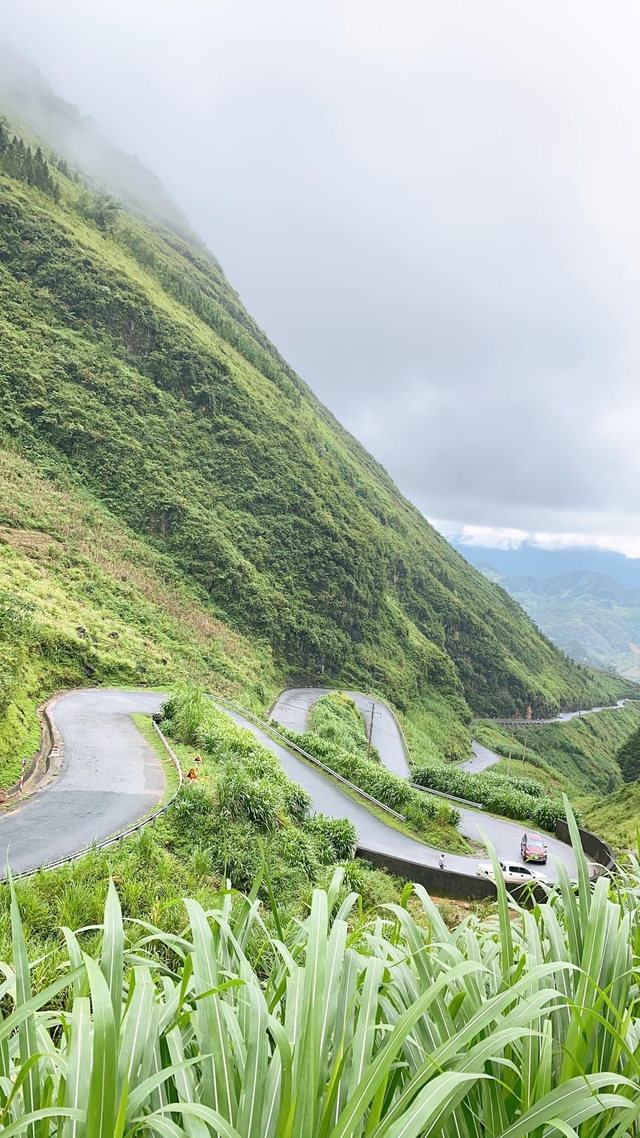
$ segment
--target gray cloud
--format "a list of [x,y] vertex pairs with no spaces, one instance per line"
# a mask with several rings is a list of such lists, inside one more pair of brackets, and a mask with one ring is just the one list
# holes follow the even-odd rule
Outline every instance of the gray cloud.
[[370,448],[427,516],[475,525],[618,538],[640,530],[639,482],[640,366],[640,164],[636,144],[640,86],[640,13],[632,0],[540,0],[536,3],[416,0],[224,0],[99,0],[85,7],[72,0],[22,0],[18,10],[1,0],[3,34],[45,71],[61,94],[92,114],[113,139],[155,169],[219,258],[248,306],[289,360],[346,425]]

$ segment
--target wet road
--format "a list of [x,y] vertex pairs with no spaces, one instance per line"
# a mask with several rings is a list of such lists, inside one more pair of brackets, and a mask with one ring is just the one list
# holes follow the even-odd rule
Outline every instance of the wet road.
[[[263,744],[277,753],[288,775],[308,790],[318,811],[335,816],[349,817],[358,829],[361,846],[428,865],[437,865],[440,851],[424,845],[392,829],[326,780],[303,761],[295,758],[248,721],[234,713],[233,718],[251,730]],[[501,859],[520,862],[520,842],[525,828],[523,824],[501,819],[472,809],[460,808],[461,819],[460,830],[465,837],[481,842],[485,836],[493,843]],[[376,714],[374,714],[374,741],[384,764],[406,776],[409,772],[398,726],[386,705],[361,694],[349,692],[360,708],[370,710],[372,701],[380,715],[380,731],[375,735]],[[295,688],[282,693],[273,708],[272,717],[284,726],[300,732],[305,732],[308,712],[315,702],[331,689],[303,689]],[[550,836],[546,838],[550,861],[540,869],[551,879],[557,879],[553,856],[564,862],[571,877],[577,874],[572,848]],[[446,854],[446,867],[462,873],[475,873],[479,858]],[[400,749],[404,760],[404,770],[397,770]],[[487,750],[474,743],[478,749]]]
[[457,768],[466,771],[473,773],[479,773],[487,769],[499,761],[501,756],[492,751],[488,748],[472,739],[471,745],[473,757],[470,759],[459,764]]
[[[73,692],[58,699],[51,714],[64,741],[64,757],[61,772],[53,782],[19,806],[0,817],[0,863],[20,872],[73,854],[135,823],[161,801],[165,786],[162,765],[131,719],[132,712],[151,713],[158,710],[163,697],[155,693],[98,689]],[[437,865],[440,852],[398,832],[325,778],[320,772],[288,751],[235,711],[228,714],[278,756],[287,774],[310,792],[317,811],[336,817],[349,817],[357,827],[360,847],[431,866]],[[494,843],[501,859],[518,860],[523,826],[471,810],[461,810],[461,833],[480,840],[482,832]],[[403,742],[389,709],[376,701],[378,735],[373,738],[384,762],[398,764]],[[474,875],[478,858],[446,854],[447,868]],[[575,876],[575,866],[570,848],[549,837],[549,853],[558,855]],[[290,712],[303,713],[305,700],[290,699]],[[551,860],[544,870],[549,877],[556,876]],[[311,702],[318,697],[317,689],[310,694]],[[370,698],[358,696],[370,705]]]
[[[384,764],[391,770],[402,777],[408,777],[410,772],[401,736],[394,715],[386,704],[360,693],[347,691],[346,695],[353,699],[363,716],[367,733],[371,727],[371,741],[381,754],[384,749]],[[308,713],[316,702],[334,689],[315,688],[311,689],[293,688],[281,693],[271,713],[271,719],[276,720],[287,728],[303,733],[307,730],[307,721]]]
[[64,741],[64,757],[60,773],[51,783],[19,805],[0,815],[0,864],[3,877],[7,862],[16,873],[71,855],[132,825],[156,806],[164,795],[165,781],[162,765],[131,719],[132,712],[153,712],[158,710],[163,697],[154,693],[86,689],[63,695],[53,706],[51,716]]

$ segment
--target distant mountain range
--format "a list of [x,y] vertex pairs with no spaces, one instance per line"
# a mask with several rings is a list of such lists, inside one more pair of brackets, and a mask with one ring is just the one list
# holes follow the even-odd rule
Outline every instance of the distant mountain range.
[[[544,633],[570,656],[579,662],[616,671],[630,679],[640,680],[640,560],[624,558],[620,555],[587,551],[547,551],[526,547],[521,550],[489,550],[457,543],[457,547],[467,559],[520,603]],[[593,565],[621,568],[625,586],[609,572]],[[551,576],[544,575],[544,570],[574,565],[578,562],[582,567],[568,568]]]
[[525,541],[516,549],[498,549],[469,545],[459,537],[448,535],[452,544],[474,567],[481,568],[488,564],[502,576],[516,577],[529,575],[539,578],[549,578],[572,572],[609,574],[626,589],[640,589],[640,558],[631,558],[615,552],[574,548],[557,550],[542,549]]

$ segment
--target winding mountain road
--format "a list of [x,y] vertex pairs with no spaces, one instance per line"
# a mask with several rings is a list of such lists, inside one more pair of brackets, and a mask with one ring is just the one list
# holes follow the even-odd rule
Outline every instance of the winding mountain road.
[[[357,692],[345,692],[356,704],[362,715],[368,728],[372,722],[371,742],[378,750],[386,767],[402,777],[409,777],[410,770],[401,735],[396,719],[388,706],[381,701]],[[270,717],[289,729],[302,733],[306,732],[308,715],[315,703],[334,689],[322,688],[292,688],[281,693],[272,709]]]
[[64,756],[60,774],[48,785],[0,816],[0,865],[3,877],[6,865],[15,873],[33,870],[46,863],[71,856],[134,824],[152,810],[162,799],[165,787],[163,768],[155,753],[134,724],[131,715],[136,712],[151,713],[159,710],[163,696],[148,692],[101,689],[83,689],[60,696],[53,704],[50,715],[64,742]]
[[[499,761],[502,756],[497,754],[475,740],[472,740],[472,758],[459,764],[459,769],[474,773],[479,773],[489,768]],[[620,699],[616,704],[562,713],[550,719],[534,721],[539,724],[545,725],[557,722],[566,722],[578,717],[583,717],[606,710],[614,710],[624,707],[627,702],[633,702],[626,699]],[[526,727],[529,721],[523,719],[518,722],[519,726]]]
[[[234,719],[252,730],[262,743],[276,751],[288,775],[309,791],[319,812],[349,817],[358,829],[361,847],[431,866],[437,866],[440,852],[394,830],[326,781],[323,776],[273,743],[267,735],[235,713]],[[377,747],[384,765],[405,777],[410,773],[399,726],[385,703],[359,693],[348,692],[368,722],[374,704],[372,742]],[[525,826],[521,823],[510,822],[473,809],[459,808],[461,816],[460,831],[465,837],[481,842],[484,835],[493,843],[501,859],[520,862],[520,843]],[[308,689],[294,688],[282,692],[272,709],[271,718],[289,729],[305,732],[309,712],[315,703],[332,689]],[[546,840],[550,859],[543,871],[552,879],[558,878],[553,857],[563,861],[572,877],[577,871],[571,847],[549,836]],[[461,873],[475,874],[478,858],[447,854],[445,860],[447,867]],[[340,802],[333,796],[339,794]]]
[[474,773],[480,773],[492,766],[500,760],[501,756],[473,739],[471,743],[472,753],[472,758],[463,762],[458,765],[458,769]]
[[[164,696],[150,692],[101,689],[84,689],[65,694],[56,701],[50,714],[64,742],[64,758],[58,778],[0,817],[0,866],[10,865],[13,872],[30,871],[45,863],[72,856],[130,826],[151,811],[162,800],[165,784],[161,763],[130,717],[137,712],[151,714],[159,709]],[[437,866],[440,852],[395,830],[307,763],[276,742],[266,732],[233,710],[227,713],[277,755],[287,774],[310,793],[317,811],[336,817],[348,817],[358,829],[360,847],[424,865]],[[471,810],[462,810],[461,832],[480,841],[483,832],[493,842],[501,859],[518,860],[523,826]],[[388,706],[374,699],[373,738],[383,762],[398,774],[409,772],[399,727]],[[287,726],[304,731],[308,710],[323,693],[320,689],[295,689],[282,695],[272,715]],[[571,849],[552,838],[547,839],[551,858],[545,871],[552,878],[556,876],[552,858],[559,857],[574,877],[576,869]],[[478,858],[446,854],[447,869],[474,875]],[[353,692],[360,709],[370,716],[372,699]]]

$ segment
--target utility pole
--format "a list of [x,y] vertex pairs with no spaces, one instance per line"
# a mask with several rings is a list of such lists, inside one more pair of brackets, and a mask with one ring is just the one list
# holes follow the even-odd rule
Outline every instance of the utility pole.
[[509,778],[510,774],[510,768],[513,748],[512,745],[510,747],[508,759],[507,775]]
[[524,768],[526,752],[527,742],[527,733],[525,730],[524,737],[524,741],[522,761],[522,769],[524,773]]
[[372,736],[374,716],[375,705],[372,700],[370,711],[370,719],[369,723],[368,738],[367,757],[369,759],[372,740]]

